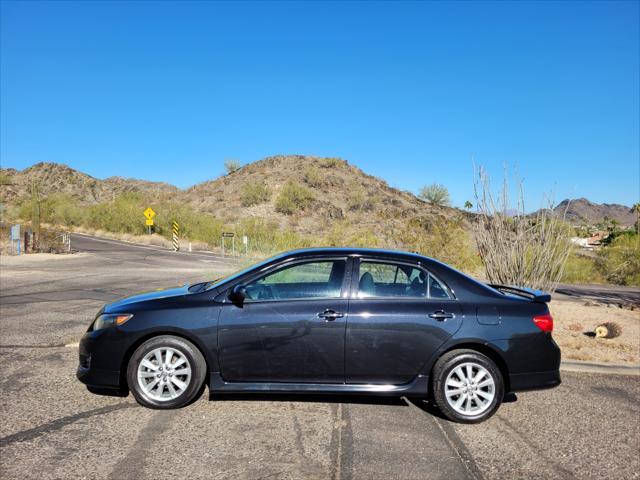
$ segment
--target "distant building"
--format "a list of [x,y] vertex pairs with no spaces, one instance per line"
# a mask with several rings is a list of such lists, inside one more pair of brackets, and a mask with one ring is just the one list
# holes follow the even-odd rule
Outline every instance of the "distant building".
[[607,238],[611,234],[607,231],[598,231],[593,233],[590,237],[582,238],[584,237],[572,237],[570,240],[573,244],[581,248],[589,250],[593,250],[601,246],[603,240]]

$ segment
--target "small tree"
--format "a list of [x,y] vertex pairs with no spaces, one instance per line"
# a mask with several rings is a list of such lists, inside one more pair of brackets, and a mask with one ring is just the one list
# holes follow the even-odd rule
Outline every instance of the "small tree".
[[242,165],[239,161],[232,159],[227,159],[229,160],[225,160],[224,166],[227,173],[228,174],[230,174],[240,169]]
[[424,200],[433,205],[446,206],[450,204],[450,200],[449,193],[446,187],[437,183],[432,184],[422,188],[419,194],[419,197]]
[[547,206],[530,215],[525,212],[523,187],[520,181],[517,203],[513,206],[510,199],[506,172],[502,191],[497,199],[493,196],[488,175],[482,168],[475,173],[474,190],[479,213],[476,223],[476,240],[480,256],[484,264],[487,277],[491,283],[535,288],[553,292],[562,275],[565,263],[571,250],[570,229],[564,222],[564,215],[559,216],[553,212],[551,201]]
[[467,200],[464,205],[464,208],[467,210],[471,210],[469,209],[473,208],[473,204],[469,201]]

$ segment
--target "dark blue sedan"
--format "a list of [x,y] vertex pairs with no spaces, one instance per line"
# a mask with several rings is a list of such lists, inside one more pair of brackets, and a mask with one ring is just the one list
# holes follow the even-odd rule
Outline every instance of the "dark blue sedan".
[[266,392],[396,395],[430,398],[449,419],[470,424],[492,416],[508,392],[554,387],[559,384],[560,351],[552,338],[553,321],[548,309],[549,294],[526,289],[483,284],[438,261],[415,254],[386,250],[323,248],[286,252],[221,280],[134,296],[109,304],[100,311],[80,342],[80,364],[76,375],[93,392],[126,395],[130,390],[142,406],[164,409],[186,406],[200,395],[207,383],[211,393]]

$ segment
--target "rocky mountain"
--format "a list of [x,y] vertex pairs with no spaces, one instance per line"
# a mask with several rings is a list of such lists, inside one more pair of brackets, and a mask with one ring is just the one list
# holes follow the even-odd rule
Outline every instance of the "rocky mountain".
[[631,213],[631,207],[618,204],[599,204],[591,202],[585,198],[577,199],[566,199],[561,202],[554,208],[554,212],[559,215],[565,215],[568,222],[574,225],[596,225],[605,222],[606,219],[613,220],[617,220],[622,226],[629,226],[634,224],[637,218],[635,213]]
[[44,197],[56,193],[61,193],[70,195],[81,203],[88,204],[111,200],[123,192],[138,192],[142,194],[156,197],[162,195],[176,195],[180,190],[170,184],[117,177],[111,177],[103,180],[92,177],[62,164],[41,162],[21,171],[13,169],[0,169],[0,201],[7,203],[12,203],[20,199],[31,195],[31,189],[34,184],[38,186],[39,194]]

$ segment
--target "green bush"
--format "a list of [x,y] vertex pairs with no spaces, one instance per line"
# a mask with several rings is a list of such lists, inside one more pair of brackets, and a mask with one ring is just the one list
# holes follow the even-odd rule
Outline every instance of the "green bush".
[[597,258],[580,255],[576,253],[571,253],[565,264],[562,277],[561,278],[561,282],[566,283],[604,283],[605,279],[601,271],[601,267]]
[[252,206],[267,202],[271,197],[271,192],[265,181],[255,181],[253,182],[249,182],[244,185],[241,190],[241,202],[243,206]]
[[305,170],[303,174],[303,178],[306,183],[310,186],[315,188],[320,187],[324,185],[324,174],[317,168],[313,166],[308,166]]
[[340,158],[334,157],[331,157],[323,159],[322,166],[325,168],[335,168],[346,165],[347,163],[346,161]]
[[275,202],[275,208],[278,212],[290,215],[300,210],[304,210],[310,206],[314,198],[313,194],[309,189],[290,180],[282,188]]
[[379,237],[375,233],[368,229],[354,229],[347,219],[339,222],[335,222],[332,227],[317,246],[356,247],[362,247],[373,248],[381,246]]
[[636,286],[640,285],[640,235],[629,232],[628,234],[620,235],[616,237],[610,245],[601,249],[599,253],[601,259],[603,272],[609,282],[622,285],[632,285]]
[[411,220],[404,232],[400,234],[399,239],[407,250],[413,251],[439,260],[471,274],[475,273],[481,268],[481,262],[469,234],[463,227],[462,217],[448,218],[438,216],[434,219],[418,218]]
[[[44,198],[40,199],[40,222],[64,226],[68,227],[81,225],[85,222],[87,215],[87,210],[78,204],[77,200],[68,194],[57,193]],[[30,197],[22,200],[17,207],[17,215],[20,219],[31,222],[33,220],[34,204],[34,200]]]

